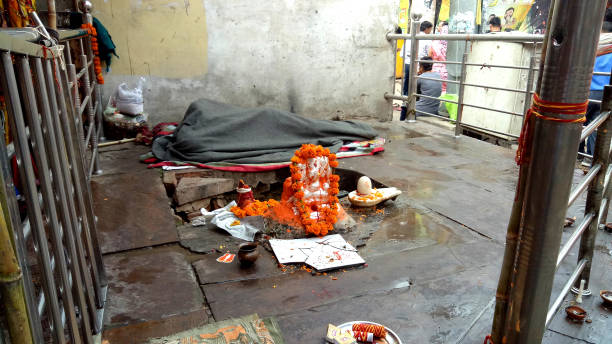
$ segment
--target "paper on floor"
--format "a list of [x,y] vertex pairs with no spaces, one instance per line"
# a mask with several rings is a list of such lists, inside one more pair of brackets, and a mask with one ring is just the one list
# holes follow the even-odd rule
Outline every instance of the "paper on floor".
[[279,263],[283,264],[294,263],[304,263],[320,271],[322,271],[364,264],[366,262],[359,255],[354,247],[344,240],[342,236],[338,234],[334,234],[319,238],[296,239],[290,240],[271,239],[270,243]]

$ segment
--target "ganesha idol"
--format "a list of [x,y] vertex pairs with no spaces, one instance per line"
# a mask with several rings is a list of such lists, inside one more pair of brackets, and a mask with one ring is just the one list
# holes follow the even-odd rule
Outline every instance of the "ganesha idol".
[[309,144],[302,146],[291,160],[291,176],[285,180],[280,205],[272,209],[273,217],[280,222],[295,227],[302,227],[307,234],[322,236],[331,231],[338,218],[339,206],[337,195],[339,191],[339,177],[331,172],[333,168],[338,166],[335,154],[331,154],[328,149]]

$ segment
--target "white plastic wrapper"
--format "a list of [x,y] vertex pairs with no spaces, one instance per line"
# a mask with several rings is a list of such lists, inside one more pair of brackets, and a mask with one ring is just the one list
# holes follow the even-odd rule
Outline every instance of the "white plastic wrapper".
[[123,114],[132,115],[138,115],[144,113],[144,106],[143,87],[145,80],[141,76],[135,88],[131,88],[127,83],[123,83],[119,84],[113,96],[114,107]]
[[[234,200],[225,207],[209,212],[204,208],[201,209],[202,216],[195,218],[192,222],[192,226],[207,226],[209,229],[212,225],[218,227],[226,231],[231,235],[237,238],[248,241],[253,241],[256,233],[263,229],[263,219],[260,217],[248,217],[240,219],[233,213],[229,210],[233,207],[237,205]],[[235,221],[240,221],[240,224],[232,226]]]

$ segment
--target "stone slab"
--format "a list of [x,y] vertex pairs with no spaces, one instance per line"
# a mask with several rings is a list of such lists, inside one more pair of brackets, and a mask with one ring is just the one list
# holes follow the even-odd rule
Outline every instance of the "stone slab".
[[205,302],[192,268],[180,247],[162,247],[153,249],[133,251],[104,256],[104,258],[109,284],[109,288],[104,315],[104,322],[105,328],[109,329],[151,321],[158,321],[179,315],[200,314],[205,310]]
[[[488,277],[496,273],[495,267],[489,266],[478,270],[483,277],[473,278],[475,270],[469,270],[448,274],[437,279],[420,282],[408,287],[399,288],[383,293],[366,293],[319,305],[295,312],[289,310],[277,317],[286,339],[286,344],[311,343],[322,343],[327,324],[332,323],[337,325],[348,321],[365,320],[381,323],[393,330],[404,343],[455,343],[481,311],[490,304],[494,294],[496,281]],[[473,292],[474,285],[478,286],[479,292]],[[484,339],[485,333],[480,341],[472,342],[480,344]]]
[[190,225],[185,225],[177,228],[179,235],[181,246],[195,253],[226,252],[222,250],[230,250],[237,251],[238,245],[245,241],[234,237],[233,237],[226,232],[216,227],[212,228],[208,228],[204,226],[199,226],[195,227]]
[[172,211],[158,172],[154,170],[144,170],[137,173],[122,173],[98,176],[92,179],[92,187],[95,213],[99,219],[97,227],[101,245],[102,252],[107,253],[158,245],[178,241],[177,233]]
[[145,171],[147,165],[140,162],[139,157],[144,154],[148,153],[151,148],[143,145],[137,145],[133,143],[124,143],[110,146],[101,147],[99,152],[100,166],[103,175],[107,175],[139,171]]
[[110,344],[122,344],[143,343],[152,338],[170,335],[178,331],[186,330],[204,325],[213,320],[208,317],[206,310],[199,310],[185,314],[172,316],[168,318],[129,324],[125,326],[105,329],[102,335],[102,341],[106,340]]
[[174,196],[174,200],[180,205],[202,199],[208,198],[228,192],[233,191],[234,187],[234,183],[232,179],[218,178],[199,178],[187,177],[181,179],[178,183]]
[[[423,248],[397,254],[376,257],[367,261],[368,266],[364,268],[337,271],[315,276],[305,271],[299,271],[294,274],[220,284],[206,285],[203,288],[215,319],[220,320],[252,313],[257,313],[264,317],[302,310],[319,305],[333,302],[359,295],[375,293],[384,293],[416,283],[418,283],[467,269],[453,255],[447,247],[441,245]],[[236,300],[240,300],[240,307],[235,307]]]

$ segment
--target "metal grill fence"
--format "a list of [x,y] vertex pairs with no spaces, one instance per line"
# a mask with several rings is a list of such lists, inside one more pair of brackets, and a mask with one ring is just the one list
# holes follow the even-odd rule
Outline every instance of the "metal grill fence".
[[[81,32],[77,35],[78,45],[76,49],[70,40],[59,46],[46,47],[21,40],[0,32],[0,91],[5,100],[7,114],[2,129],[5,139],[0,140],[0,199],[21,271],[29,324],[34,342],[75,343],[93,343],[95,334],[102,330],[102,313],[106,296],[107,284],[98,243],[89,178],[93,170],[97,168],[97,140],[100,134],[99,101],[99,88],[89,80],[95,80],[89,38]],[[75,53],[79,57],[81,69],[77,75],[70,55]],[[85,137],[81,115],[87,108],[85,124],[89,133]],[[79,102],[79,93],[84,101]]]

